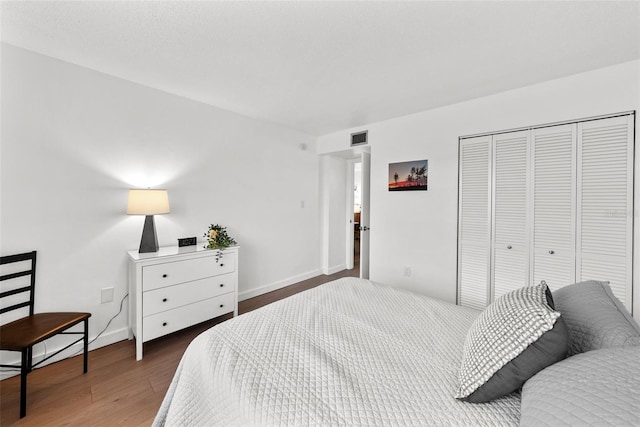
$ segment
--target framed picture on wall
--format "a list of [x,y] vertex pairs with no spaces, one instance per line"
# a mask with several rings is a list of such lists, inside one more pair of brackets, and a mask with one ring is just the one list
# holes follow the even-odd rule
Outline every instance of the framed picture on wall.
[[421,190],[426,191],[428,187],[428,160],[420,160],[416,161],[409,161],[389,164],[388,191],[410,191]]

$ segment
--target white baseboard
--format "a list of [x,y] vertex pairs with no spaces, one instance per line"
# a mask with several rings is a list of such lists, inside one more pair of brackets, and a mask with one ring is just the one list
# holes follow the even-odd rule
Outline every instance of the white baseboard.
[[296,276],[283,280],[246,291],[242,292],[238,294],[238,300],[241,301],[261,295],[270,292],[277,290],[282,288],[317,276],[322,274],[321,269],[316,269],[300,275]]
[[[128,327],[123,328],[110,332],[104,334],[91,343],[94,338],[89,337],[89,351],[93,350],[124,340],[128,339]],[[39,368],[61,360],[82,354],[83,344],[79,342],[52,358],[37,367]],[[45,357],[45,348],[44,344],[38,344],[34,346],[33,363],[37,363]],[[12,357],[3,358],[2,364],[20,365],[20,353],[16,352],[7,352],[7,356],[11,355]],[[0,374],[0,381],[20,374],[19,370],[5,370],[6,368],[1,368],[4,370]],[[46,355],[52,354],[64,347],[65,343],[54,348],[46,347]],[[82,366],[80,365],[78,369],[81,373]],[[91,370],[91,366],[89,363],[89,370]]]
[[323,274],[328,275],[334,274],[343,270],[347,269],[347,267],[346,262],[345,264],[341,264],[336,266],[324,268],[322,270]]

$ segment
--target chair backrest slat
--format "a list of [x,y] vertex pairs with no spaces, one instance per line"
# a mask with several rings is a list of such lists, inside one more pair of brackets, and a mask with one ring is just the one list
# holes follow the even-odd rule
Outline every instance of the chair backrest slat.
[[33,268],[29,270],[13,273],[12,273],[0,276],[0,281],[8,280],[16,278],[30,275],[33,271]]
[[7,307],[4,307],[0,309],[0,314],[4,314],[6,312],[13,311],[13,310],[25,307],[30,306],[30,301],[26,301],[21,303],[12,305]]
[[10,255],[0,257],[0,265],[4,264],[17,262],[21,261],[32,260],[35,256],[36,250],[31,252],[24,253],[20,254]]
[[28,286],[26,287],[25,287],[13,289],[0,293],[0,298],[2,298],[24,292],[30,291],[32,287]]
[[30,276],[29,285],[7,290],[0,293],[0,298],[4,298],[22,293],[28,292],[28,300],[14,303],[15,297],[10,305],[0,309],[0,314],[25,307],[29,307],[29,315],[34,315],[34,309],[35,284],[36,262],[36,251],[26,253],[4,256],[0,257],[0,265],[8,264],[26,261],[30,261],[31,265],[30,269],[6,274],[0,276],[0,281],[7,281],[12,279],[16,279],[21,277]]

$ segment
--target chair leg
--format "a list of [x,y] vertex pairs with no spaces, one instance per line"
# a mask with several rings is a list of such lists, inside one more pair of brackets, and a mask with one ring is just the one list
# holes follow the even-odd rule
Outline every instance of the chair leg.
[[24,348],[21,353],[21,377],[20,400],[20,418],[25,417],[26,413],[27,386],[27,375],[29,372],[30,365],[30,361],[29,352],[30,348]]
[[88,319],[84,319],[84,360],[83,373],[87,373],[88,369]]

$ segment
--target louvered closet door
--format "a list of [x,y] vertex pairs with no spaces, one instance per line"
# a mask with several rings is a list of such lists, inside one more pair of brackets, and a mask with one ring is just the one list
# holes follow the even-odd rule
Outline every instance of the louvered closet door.
[[515,132],[495,135],[493,150],[494,161],[493,186],[493,295],[494,299],[510,291],[526,285],[529,279],[528,264],[529,253],[528,244],[528,190],[527,177],[528,171],[529,131]]
[[482,309],[487,305],[489,284],[490,246],[490,203],[491,197],[490,193],[491,181],[490,175],[491,153],[490,137],[479,137],[461,140],[459,156],[459,190],[458,295],[458,303],[465,306]]
[[580,123],[578,129],[578,242],[577,273],[579,281],[590,279],[608,281],[614,293],[631,312],[632,262],[633,193],[633,115]]
[[575,221],[576,183],[575,179],[576,165],[576,124],[534,129],[532,133],[532,199],[533,222],[532,239],[533,251],[531,260],[532,280],[535,284],[544,279],[552,290],[575,282]]

